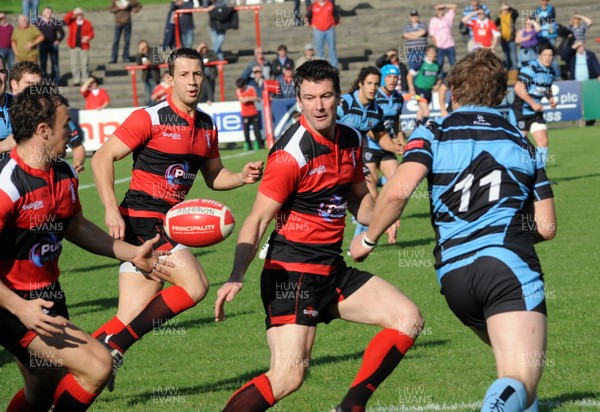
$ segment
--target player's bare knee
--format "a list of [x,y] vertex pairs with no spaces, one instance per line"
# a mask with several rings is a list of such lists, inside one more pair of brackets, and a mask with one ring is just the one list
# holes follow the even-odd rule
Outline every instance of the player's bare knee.
[[208,293],[209,285],[202,282],[194,282],[193,284],[181,285],[186,291],[192,300],[197,303],[203,300]]
[[85,389],[91,392],[96,392],[103,388],[110,377],[112,372],[112,358],[109,352],[102,346],[99,344],[94,346],[86,362],[86,367],[79,372],[73,372],[75,377]]
[[302,364],[295,367],[276,367],[271,371],[272,377],[271,381],[277,381],[281,386],[282,396],[286,396],[298,390],[302,386],[307,370]]
[[398,309],[400,313],[396,312],[393,321],[393,325],[387,327],[396,329],[414,339],[420,334],[423,329],[425,321],[418,308],[414,303],[410,305],[403,305]]

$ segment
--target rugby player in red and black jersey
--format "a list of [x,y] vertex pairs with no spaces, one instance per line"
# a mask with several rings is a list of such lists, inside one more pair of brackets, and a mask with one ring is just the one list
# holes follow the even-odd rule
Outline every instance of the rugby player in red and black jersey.
[[[62,240],[66,239],[90,252],[131,262],[150,271],[159,261],[154,257],[152,245],[159,237],[138,247],[114,239],[84,217],[77,193],[78,181],[74,170],[62,160],[70,137],[70,119],[67,100],[57,92],[57,88],[33,86],[27,89],[14,99],[10,114],[16,146],[0,163],[0,307],[0,344],[14,355],[25,380],[25,387],[16,394],[8,406],[7,411],[49,410],[54,404],[54,411],[82,411],[87,409],[101,391],[111,375],[111,356],[101,343],[76,327],[69,320],[65,297],[58,281],[59,273],[58,260],[62,250]],[[158,270],[165,270],[164,263]]]
[[269,240],[270,244],[261,278],[261,293],[266,315],[267,338],[271,352],[271,368],[242,387],[230,398],[224,411],[264,411],[300,387],[308,368],[317,324],[339,318],[347,321],[377,325],[383,328],[367,346],[360,370],[337,411],[364,411],[366,403],[376,388],[394,369],[414,342],[422,327],[423,321],[416,305],[388,282],[369,273],[345,266],[341,253],[346,210],[350,211],[360,223],[369,224],[374,204],[366,186],[361,155],[361,136],[354,128],[336,122],[336,110],[340,97],[339,72],[325,60],[305,62],[294,74],[297,101],[302,111],[299,121],[284,133],[270,152],[264,178],[260,185],[252,211],[244,223],[239,234],[232,273],[229,279],[218,291],[215,312],[216,320],[224,320],[224,302],[232,300],[241,289],[244,275],[271,220],[276,219],[276,227]]
[[[93,334],[114,349],[112,353],[118,363],[126,350],[145,334],[180,313],[194,306],[205,297],[209,285],[205,272],[190,250],[168,238],[163,229],[163,217],[172,206],[184,200],[199,171],[210,189],[227,190],[257,182],[262,176],[263,161],[247,163],[241,172],[235,173],[223,167],[218,148],[218,131],[210,116],[197,107],[204,79],[202,58],[196,50],[183,48],[173,52],[168,59],[169,82],[173,87],[172,94],[164,101],[132,113],[92,158],[93,172],[100,196],[106,210],[105,221],[111,235],[137,244],[160,234],[158,250],[171,250],[171,260],[178,263],[167,280],[173,285],[161,291],[162,285],[148,280],[138,268],[127,262],[120,266],[118,308],[116,316]],[[122,159],[132,152],[134,161],[131,184],[121,204],[117,203],[114,188],[114,162]]]

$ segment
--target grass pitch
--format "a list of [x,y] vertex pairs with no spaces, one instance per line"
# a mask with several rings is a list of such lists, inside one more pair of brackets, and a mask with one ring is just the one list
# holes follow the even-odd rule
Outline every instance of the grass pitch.
[[[124,365],[117,377],[115,393],[102,393],[91,410],[104,411],[219,411],[236,388],[268,368],[269,354],[265,338],[264,319],[259,293],[259,277],[262,261],[256,260],[249,269],[242,294],[226,306],[228,319],[219,325],[213,322],[213,307],[216,291],[229,276],[237,233],[254,200],[256,185],[228,192],[211,192],[200,179],[188,198],[207,197],[223,202],[233,210],[237,223],[235,234],[217,246],[194,251],[211,280],[212,288],[203,302],[171,321],[161,329],[150,333],[127,352]],[[597,272],[599,232],[598,212],[600,175],[597,164],[600,152],[599,127],[550,130],[551,151],[548,173],[553,182],[558,215],[558,235],[554,240],[536,246],[545,272],[549,327],[549,340],[545,371],[539,389],[542,411],[574,412],[600,409],[600,382],[597,320],[600,316],[600,286]],[[433,268],[434,235],[430,224],[428,203],[423,185],[407,206],[396,246],[381,245],[367,261],[357,265],[389,280],[417,303],[426,319],[426,326],[422,335],[394,373],[380,387],[370,401],[368,411],[476,411],[489,383],[496,378],[492,352],[453,316],[440,293]],[[310,371],[303,387],[274,407],[276,411],[327,411],[342,399],[360,364],[362,352],[378,328],[339,321],[318,328]],[[67,295],[72,322],[91,333],[116,313],[118,261],[92,255],[65,242],[61,263],[61,282]],[[0,348],[0,408],[4,408],[23,383],[16,366],[7,352]],[[88,169],[81,177],[80,194],[86,216],[104,229],[104,212],[94,186],[88,160]],[[225,166],[238,171],[245,162],[265,158],[266,152],[243,153],[235,151],[222,151]],[[117,180],[131,176],[131,161],[117,162]],[[120,199],[128,186],[126,181],[117,185],[117,194]],[[351,240],[354,226],[348,225],[346,244]]]

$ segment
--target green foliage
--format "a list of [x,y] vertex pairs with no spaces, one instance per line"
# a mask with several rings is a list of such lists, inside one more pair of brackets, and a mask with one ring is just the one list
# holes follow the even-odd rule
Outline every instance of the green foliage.
[[[237,388],[269,367],[269,354],[264,331],[264,317],[259,290],[260,260],[254,261],[247,274],[245,287],[240,295],[225,307],[229,318],[223,323],[215,324],[213,308],[216,291],[229,276],[237,234],[253,203],[256,186],[249,186],[230,192],[211,192],[199,178],[189,198],[205,197],[221,201],[233,210],[237,223],[235,233],[220,245],[195,251],[211,282],[212,288],[203,302],[147,336],[131,348],[117,377],[115,392],[102,394],[92,409],[99,411],[219,411]],[[549,341],[545,372],[539,388],[542,410],[569,412],[597,409],[600,396],[600,357],[597,347],[600,333],[595,325],[600,315],[600,290],[597,274],[599,230],[598,210],[600,177],[598,169],[598,128],[550,130],[551,152],[548,174],[553,181],[559,222],[558,236],[552,241],[537,246],[545,274],[549,322]],[[434,239],[424,187],[422,186],[406,208],[396,246],[381,245],[367,261],[357,265],[389,280],[417,303],[426,319],[426,330],[395,372],[380,387],[371,400],[368,411],[429,410],[427,404],[446,405],[446,410],[475,411],[495,373],[492,352],[457,320],[447,307],[439,289],[432,266]],[[364,347],[378,329],[374,327],[338,321],[319,327],[309,374],[303,387],[275,407],[275,411],[326,411],[339,402],[358,369]],[[61,263],[61,282],[67,294],[72,321],[89,333],[116,314],[118,262],[92,255],[65,242]],[[10,355],[0,348],[1,409],[22,385],[21,377]],[[94,187],[89,162],[88,169],[81,177],[81,184],[91,186],[79,190],[86,216],[104,228],[104,211]],[[245,162],[266,157],[265,152],[222,151],[225,166],[238,171]],[[117,163],[116,179],[130,176],[130,159]],[[128,183],[117,184],[117,196],[121,199]],[[349,224],[345,244],[351,240],[353,226]],[[594,406],[585,408],[583,399],[595,400]]]

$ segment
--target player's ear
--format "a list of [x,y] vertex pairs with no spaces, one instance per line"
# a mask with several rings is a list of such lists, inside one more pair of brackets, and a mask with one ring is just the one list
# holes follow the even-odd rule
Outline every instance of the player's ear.
[[43,123],[39,123],[36,128],[36,134],[37,134],[41,136],[45,139],[47,139],[49,135],[50,129],[48,123],[42,122]]

